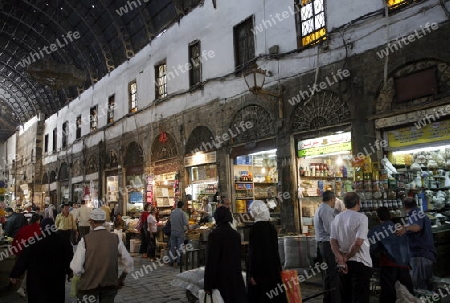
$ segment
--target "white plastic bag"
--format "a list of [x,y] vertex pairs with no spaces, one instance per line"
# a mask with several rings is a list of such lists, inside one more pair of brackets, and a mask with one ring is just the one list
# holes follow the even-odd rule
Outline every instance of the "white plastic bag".
[[212,294],[208,295],[207,295],[203,289],[200,289],[198,293],[199,302],[202,303],[224,303],[224,301],[220,294],[220,292],[218,289],[214,289],[212,290]]
[[408,290],[405,286],[398,281],[397,280],[395,284],[396,292],[396,303],[424,303],[420,299],[413,296]]

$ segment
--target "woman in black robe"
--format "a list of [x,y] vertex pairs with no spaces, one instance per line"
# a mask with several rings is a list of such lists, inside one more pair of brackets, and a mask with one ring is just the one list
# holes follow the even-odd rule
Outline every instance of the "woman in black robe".
[[249,248],[247,272],[248,298],[248,303],[287,303],[286,292],[280,292],[278,287],[282,285],[281,274],[282,269],[278,249],[278,237],[275,228],[270,222],[270,213],[268,208],[264,202],[256,199],[250,206],[250,212],[255,220],[255,223],[249,233]]
[[213,289],[218,289],[225,303],[246,303],[246,299],[245,284],[242,276],[241,259],[241,239],[239,234],[232,228],[230,224],[233,220],[229,209],[222,206],[216,209],[214,216],[216,223],[216,228],[210,234],[208,238],[207,255],[204,278],[204,291],[211,293]]
[[[47,218],[41,221],[42,235],[38,236],[35,241],[22,251],[17,260],[10,274],[11,282],[14,284],[27,269],[27,295],[29,303],[46,303],[50,302],[57,303],[65,303],[65,284],[66,274],[72,277],[72,272],[69,265],[73,256],[73,250],[69,242],[64,240],[60,235],[53,232],[51,226],[55,232],[57,228],[53,226],[53,219]],[[47,288],[51,285],[51,291]]]

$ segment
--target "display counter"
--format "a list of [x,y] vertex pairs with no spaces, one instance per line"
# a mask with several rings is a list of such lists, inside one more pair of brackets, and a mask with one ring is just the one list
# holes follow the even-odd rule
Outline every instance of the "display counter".
[[[8,250],[8,244],[10,244],[10,242],[2,241],[0,243],[0,255],[4,257],[3,258],[0,262],[1,262],[0,271],[0,289],[4,289],[10,284],[9,275],[14,265],[15,261],[15,255],[10,253],[10,251],[5,252],[3,251]],[[5,257],[5,253],[6,255],[8,257]]]
[[450,277],[450,224],[446,224],[438,227],[432,227],[434,242],[437,252],[437,257],[438,261],[434,265],[433,272],[434,276],[443,277]]

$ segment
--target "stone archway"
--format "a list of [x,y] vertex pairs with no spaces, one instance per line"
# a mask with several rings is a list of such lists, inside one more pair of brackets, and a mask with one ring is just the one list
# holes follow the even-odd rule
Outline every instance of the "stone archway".
[[323,91],[313,96],[307,104],[298,104],[294,110],[292,115],[291,126],[292,132],[301,132],[314,130],[330,126],[341,124],[350,121],[351,115],[347,102],[343,100],[336,94],[330,91]]
[[[230,138],[230,143],[235,144],[246,143],[270,137],[276,135],[275,118],[265,109],[258,105],[249,105],[238,111],[234,116],[227,131],[231,132],[237,136]],[[242,121],[245,125],[246,122],[251,122],[252,128],[242,127]]]
[[56,182],[56,173],[55,171],[51,171],[50,176],[50,183]]
[[[417,62],[409,63],[400,67],[393,72],[391,74],[385,83],[381,84],[377,100],[376,101],[376,114],[385,113],[390,111],[407,110],[412,107],[425,104],[428,104],[449,94],[450,90],[450,64],[439,60],[430,59],[428,60],[422,60]],[[407,102],[395,102],[396,94],[395,80],[396,78],[419,72],[431,68],[435,68],[437,84],[438,89],[436,94],[417,98]]]
[[164,132],[157,136],[153,142],[151,149],[151,161],[154,162],[175,157],[176,157],[178,153],[177,150],[175,141],[172,135],[168,133]]
[[185,154],[193,154],[199,151],[203,151],[207,152],[216,150],[219,146],[215,145],[213,134],[208,127],[204,126],[197,126],[191,133],[187,141],[185,149]]
[[61,181],[65,181],[69,179],[69,171],[68,166],[66,162],[63,162],[60,167],[58,176],[58,180]]
[[86,173],[87,175],[98,172],[98,164],[97,157],[93,155],[88,160],[86,169]]
[[82,161],[80,159],[76,159],[73,163],[72,171],[72,175],[73,177],[82,176],[83,174],[83,169]]
[[141,146],[136,142],[134,141],[130,143],[129,144],[126,150],[124,158],[124,166],[127,167],[138,166],[142,165],[143,161],[143,150]]
[[42,177],[42,184],[49,184],[49,178],[47,172],[44,172],[43,176]]

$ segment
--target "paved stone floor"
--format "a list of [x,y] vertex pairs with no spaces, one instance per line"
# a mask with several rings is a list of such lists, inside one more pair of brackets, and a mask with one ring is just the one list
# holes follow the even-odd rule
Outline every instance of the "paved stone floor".
[[[178,268],[167,266],[158,266],[155,270],[135,280],[131,275],[128,275],[125,281],[125,286],[121,289],[116,297],[115,303],[136,303],[140,302],[161,303],[188,303],[185,292],[185,289],[178,287],[171,286],[170,283],[175,275],[180,272]],[[0,293],[0,303],[16,303],[27,302],[26,298],[22,298],[14,291],[8,291],[2,290]],[[302,297],[306,297],[321,292],[321,287],[313,285],[308,285],[302,284]],[[147,260],[136,257],[134,257],[135,265],[135,270],[141,269],[143,265],[151,263]],[[66,302],[75,303],[77,300],[69,296],[70,287],[70,283],[66,283]],[[322,295],[316,298],[307,302],[314,303],[322,302]]]

